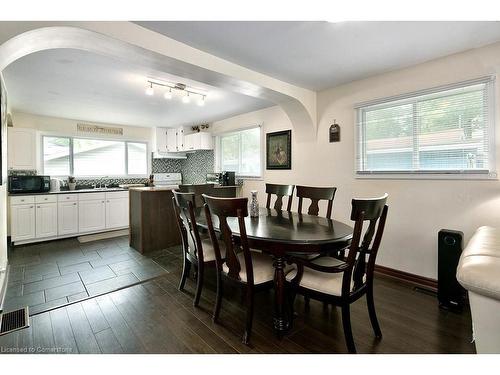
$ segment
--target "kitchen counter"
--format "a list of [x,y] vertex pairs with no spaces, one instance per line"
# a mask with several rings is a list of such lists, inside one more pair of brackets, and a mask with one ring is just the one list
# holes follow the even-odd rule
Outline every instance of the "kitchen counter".
[[38,193],[9,193],[9,196],[24,196],[41,195],[64,194],[88,193],[114,192],[119,191],[127,191],[130,189],[120,188],[109,188],[103,189],[97,188],[95,189],[92,188],[88,189],[67,190],[57,191],[59,192],[53,191]]
[[178,189],[178,186],[176,185],[172,185],[170,186],[165,186],[145,187],[136,187],[128,189],[131,191],[146,192],[159,192],[170,191]]

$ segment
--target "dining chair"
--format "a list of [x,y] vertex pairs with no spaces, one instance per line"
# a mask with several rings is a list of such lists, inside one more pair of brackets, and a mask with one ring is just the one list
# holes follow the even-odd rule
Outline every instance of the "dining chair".
[[214,191],[213,184],[183,184],[185,185],[179,185],[178,191],[185,193],[191,193],[195,194],[195,207],[203,207],[204,203],[202,199],[202,194],[206,194],[212,196]]
[[320,200],[327,200],[328,204],[326,218],[331,219],[332,210],[333,202],[337,188],[335,187],[318,187],[300,186],[296,186],[297,197],[299,198],[298,211],[299,214],[303,214],[302,213],[303,198],[307,198],[311,200],[311,203],[308,209],[308,214],[310,215],[319,216],[319,206],[318,204]]
[[273,208],[277,210],[282,210],[283,204],[283,197],[288,197],[287,206],[287,211],[291,211],[292,200],[293,198],[293,194],[295,186],[293,185],[288,185],[272,184],[266,183],[266,187],[267,199],[266,208],[270,209],[272,195],[276,195],[276,200],[275,200]]
[[[214,322],[218,322],[223,294],[223,282],[235,283],[246,291],[246,323],[242,341],[245,345],[249,343],[252,327],[254,304],[254,294],[259,290],[268,289],[273,285],[274,271],[271,257],[265,254],[251,251],[249,246],[244,218],[248,216],[248,198],[220,198],[203,195],[205,202],[205,211],[208,229],[215,253],[217,276],[217,291],[213,317]],[[221,254],[221,241],[226,247],[226,260],[224,261]],[[217,225],[221,234],[220,240],[215,231]],[[237,230],[240,234],[234,235],[233,230]],[[216,226],[213,225],[216,220]]]
[[[354,223],[354,230],[351,244],[349,245],[347,258],[343,261],[337,258],[328,256],[322,256],[311,261],[297,257],[291,257],[288,261],[296,265],[295,269],[286,275],[290,292],[291,309],[297,293],[321,301],[342,307],[342,321],[347,348],[350,353],[356,353],[356,349],[351,328],[350,311],[350,305],[364,295],[366,295],[369,317],[376,337],[380,339],[382,334],[375,310],[373,290],[374,266],[384,230],[388,209],[386,203],[388,195],[386,194],[380,198],[368,199],[352,199],[351,219]],[[364,222],[369,222],[367,229],[363,231]]]
[[[174,191],[173,203],[176,214],[177,222],[180,231],[183,251],[183,270],[179,286],[179,290],[183,290],[192,265],[195,267],[197,285],[193,303],[194,306],[198,306],[203,286],[205,266],[207,264],[215,265],[215,254],[210,237],[206,236],[202,237],[197,227],[195,211],[195,194],[178,192]],[[221,259],[225,258],[225,253],[224,248],[218,249]]]

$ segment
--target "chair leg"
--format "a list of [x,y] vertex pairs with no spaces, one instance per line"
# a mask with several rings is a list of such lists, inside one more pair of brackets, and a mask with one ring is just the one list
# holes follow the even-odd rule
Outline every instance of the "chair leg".
[[180,282],[178,289],[181,291],[184,289],[185,283],[190,271],[191,265],[190,261],[186,258],[188,257],[184,257],[183,268],[182,274]]
[[243,337],[243,343],[248,345],[249,343],[251,334],[253,318],[254,302],[254,293],[252,289],[247,289],[246,292],[246,322],[245,331]]
[[202,263],[198,265],[197,285],[197,288],[195,293],[195,297],[193,302],[193,306],[196,307],[199,305],[199,301],[200,299],[203,286],[204,272],[204,264]]
[[378,338],[382,338],[382,334],[378,320],[376,314],[374,302],[373,290],[373,286],[369,286],[367,290],[367,294],[366,295],[367,299],[367,303],[370,320],[376,337]]
[[342,306],[342,320],[344,332],[346,343],[347,348],[349,353],[353,354],[356,353],[356,350],[354,341],[351,327],[350,312],[350,306],[347,304]]
[[220,312],[222,299],[223,289],[223,284],[222,280],[221,271],[217,270],[217,288],[216,297],[213,315],[213,322],[216,323],[218,322]]

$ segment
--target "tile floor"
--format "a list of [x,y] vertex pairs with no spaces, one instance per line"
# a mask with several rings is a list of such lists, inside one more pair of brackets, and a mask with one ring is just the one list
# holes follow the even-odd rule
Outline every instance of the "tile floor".
[[9,280],[4,307],[5,312],[29,305],[30,314],[36,314],[68,303],[109,292],[166,274],[167,270],[151,259],[151,254],[144,256],[128,246],[128,236],[102,240],[88,243],[80,243],[74,238],[13,247],[9,251],[9,261],[10,267]]

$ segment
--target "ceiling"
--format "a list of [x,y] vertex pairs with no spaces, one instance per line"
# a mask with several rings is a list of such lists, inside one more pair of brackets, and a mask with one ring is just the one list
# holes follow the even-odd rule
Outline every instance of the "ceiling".
[[500,40],[500,22],[342,22],[338,23],[316,22],[293,22],[279,21],[273,22],[193,21],[149,21],[135,23],[196,48],[254,70],[302,87],[317,90],[321,90],[388,71],[399,69],[451,54],[489,44]]
[[[139,126],[162,126],[169,127],[185,125],[194,125],[224,119],[235,115],[268,107],[274,104],[263,100],[223,90],[142,67],[136,66],[92,53],[69,49],[56,49],[38,52],[24,57],[9,65],[3,72],[9,94],[9,101],[13,110],[41,115],[74,119],[86,121]],[[178,96],[167,102],[163,97],[163,90],[158,88],[153,97],[145,95],[147,77],[175,83],[179,82],[207,92],[206,104],[201,108],[193,101],[188,104],[183,104]]]

